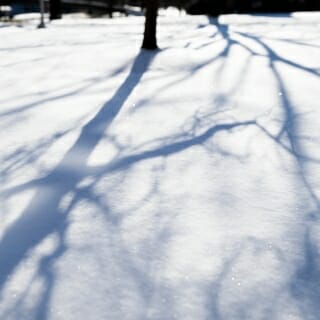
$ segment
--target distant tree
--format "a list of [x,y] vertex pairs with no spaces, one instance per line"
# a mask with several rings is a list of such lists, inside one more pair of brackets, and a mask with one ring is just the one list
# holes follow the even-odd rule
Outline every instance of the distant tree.
[[50,20],[61,19],[61,0],[50,0]]
[[114,0],[109,0],[108,3],[108,11],[107,9],[109,17],[112,18],[113,16]]
[[145,15],[145,24],[143,41],[142,46],[143,49],[152,50],[154,50],[158,48],[157,43],[156,32],[157,26],[158,4],[159,6],[158,0],[147,0],[146,2]]

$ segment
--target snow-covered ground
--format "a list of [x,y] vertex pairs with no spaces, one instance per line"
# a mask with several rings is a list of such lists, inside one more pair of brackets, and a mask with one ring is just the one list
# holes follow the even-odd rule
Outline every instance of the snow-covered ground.
[[140,52],[143,17],[103,19],[64,18],[39,31],[34,20],[26,21],[23,27],[2,24],[0,30],[0,111],[1,145],[0,312],[0,320],[107,320],[179,319],[183,320],[276,319],[319,319],[320,305],[320,13],[301,13],[293,15],[223,16],[218,21],[205,17],[161,16],[159,28],[159,52]]

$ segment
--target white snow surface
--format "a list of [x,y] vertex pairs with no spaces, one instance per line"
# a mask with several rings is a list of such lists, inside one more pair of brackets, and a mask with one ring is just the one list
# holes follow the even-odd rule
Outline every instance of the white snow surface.
[[140,51],[144,21],[142,17],[103,19],[68,18],[49,24],[46,29],[36,29],[36,21],[30,19],[20,26],[0,25],[0,111],[1,145],[0,306],[0,320],[112,320],[177,319],[186,320],[273,319],[318,320],[320,312],[320,82],[320,13],[301,13],[291,15],[230,15],[211,20],[203,16],[163,16],[159,18],[158,38],[161,49],[155,52]]

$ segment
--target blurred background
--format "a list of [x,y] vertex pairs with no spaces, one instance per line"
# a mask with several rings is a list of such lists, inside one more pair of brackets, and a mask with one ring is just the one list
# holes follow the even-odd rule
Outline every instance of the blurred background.
[[[189,14],[206,14],[214,16],[227,13],[255,13],[305,11],[309,11],[320,10],[320,0],[224,0],[160,0],[160,6],[165,8],[171,6],[185,11]],[[93,16],[106,15],[121,14],[125,15],[132,14],[142,14],[147,0],[45,0],[46,12],[53,12],[52,19],[59,18],[61,13],[84,12]],[[0,5],[2,9],[2,15],[6,15],[11,18],[18,14],[33,12],[39,12],[39,0],[0,0]]]

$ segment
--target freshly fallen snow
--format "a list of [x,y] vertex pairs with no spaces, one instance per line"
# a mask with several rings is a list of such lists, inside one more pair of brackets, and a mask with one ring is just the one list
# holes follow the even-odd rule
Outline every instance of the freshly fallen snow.
[[0,320],[109,320],[178,319],[185,320],[274,319],[319,319],[320,309],[320,107],[320,13],[300,13],[292,15],[232,15],[220,17],[219,21],[205,17],[161,16],[159,20],[159,52],[140,51],[144,17],[105,19],[68,18],[49,24],[46,29],[35,29],[37,21],[32,18],[14,26],[3,23],[0,28],[0,121],[1,135]]

